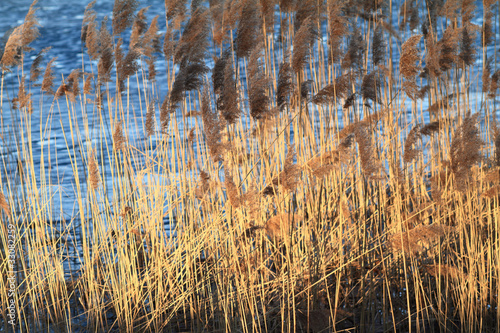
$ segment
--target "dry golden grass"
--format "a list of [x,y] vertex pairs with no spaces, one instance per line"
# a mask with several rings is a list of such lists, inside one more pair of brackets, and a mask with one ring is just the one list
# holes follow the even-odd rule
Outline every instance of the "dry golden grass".
[[[85,8],[80,36],[85,53],[80,67],[61,79],[51,49],[37,50],[30,64],[29,46],[39,35],[35,0],[22,24],[7,35],[0,49],[2,113],[14,115],[12,124],[1,121],[0,140],[13,151],[0,155],[0,240],[0,304],[15,303],[17,328],[24,332],[56,331],[129,332],[454,332],[499,331],[500,321],[498,309],[500,186],[500,139],[496,101],[500,71],[495,68],[498,4],[490,0],[483,2],[483,27],[474,26],[475,15],[481,15],[472,1],[422,2],[326,1],[251,0],[231,1],[165,0],[165,15],[153,17],[151,8],[140,8],[137,0],[116,0],[111,21],[98,22],[93,1]],[[16,255],[15,297],[9,296],[9,257]],[[61,114],[62,131],[41,120]],[[60,157],[69,158],[72,173],[58,164]],[[391,10],[402,14],[397,22],[389,18]],[[3,324],[9,321],[6,309],[0,315]],[[58,207],[70,199],[72,210]],[[31,64],[29,80],[24,71]],[[15,229],[15,241],[7,232]]]

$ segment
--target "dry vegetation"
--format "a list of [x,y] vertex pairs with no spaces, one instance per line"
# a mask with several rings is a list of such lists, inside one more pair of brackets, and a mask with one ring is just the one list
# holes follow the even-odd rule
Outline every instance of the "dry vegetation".
[[[112,18],[98,22],[93,2],[86,7],[81,32],[82,47],[86,50],[81,66],[62,79],[54,68],[55,58],[44,59],[50,49],[34,50],[29,46],[39,35],[35,0],[22,24],[7,34],[0,53],[2,114],[12,113],[16,121],[1,128],[1,142],[16,149],[16,155],[2,155],[0,205],[1,213],[0,253],[2,322],[8,331],[7,224],[16,225],[16,327],[24,332],[60,331],[181,332],[191,331],[224,332],[385,332],[491,332],[500,330],[499,286],[500,270],[500,130],[497,124],[500,70],[497,65],[498,1],[445,0],[392,2],[388,0],[252,0],[165,0],[166,27],[135,0],[115,0]],[[50,147],[43,148],[39,163],[34,164],[33,139],[48,140],[51,130],[33,116],[62,113],[69,126],[59,139],[67,147],[54,156]],[[60,183],[52,176],[58,169],[57,154],[64,154],[71,159],[75,210],[70,217],[55,210],[53,202],[67,200],[61,191],[49,194]],[[5,75],[16,75],[18,85],[4,86]],[[28,74],[28,53],[38,52]],[[8,169],[12,158],[17,158],[17,169]],[[155,69],[162,62],[166,71]],[[156,83],[161,76],[168,84]]]

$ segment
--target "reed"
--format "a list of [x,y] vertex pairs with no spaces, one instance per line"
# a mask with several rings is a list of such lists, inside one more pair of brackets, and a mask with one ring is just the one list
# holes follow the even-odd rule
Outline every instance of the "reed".
[[[132,0],[115,0],[111,20],[99,20],[94,0],[84,10],[80,36],[83,53],[81,67],[60,73],[53,49],[32,50],[34,39],[41,40],[36,0],[30,7],[23,23],[6,34],[0,45],[1,86],[0,149],[0,271],[0,321],[6,332],[76,331],[115,332],[367,332],[475,332],[500,330],[499,295],[500,137],[497,102],[500,71],[497,66],[498,2],[484,0],[481,14],[474,1],[361,1],[165,0],[165,13]],[[15,328],[11,324],[10,303],[15,305]],[[397,22],[390,13],[400,13]]]

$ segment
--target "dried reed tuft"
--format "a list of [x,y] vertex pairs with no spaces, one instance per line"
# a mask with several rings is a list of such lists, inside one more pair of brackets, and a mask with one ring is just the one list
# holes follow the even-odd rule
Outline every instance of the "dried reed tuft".
[[455,180],[456,186],[459,191],[464,192],[467,188],[467,181],[469,180],[471,173],[470,169],[481,157],[480,150],[483,143],[480,137],[479,131],[476,126],[478,121],[479,113],[473,114],[475,115],[465,117],[462,124],[456,131],[451,143],[450,154],[452,172],[455,176]]
[[107,28],[107,16],[102,20],[99,36],[100,51],[100,55],[98,65],[98,80],[99,84],[112,81],[111,78],[111,70],[113,66],[114,61],[114,57],[113,44],[112,37]]
[[9,204],[3,192],[0,192],[0,207],[4,212],[6,215],[10,215],[10,209]]
[[186,8],[187,0],[165,0],[166,16],[168,20],[170,20],[177,16],[182,18],[185,16],[186,12]]
[[300,167],[296,164],[293,163],[295,156],[296,156],[294,146],[292,145],[288,145],[287,152],[283,168],[281,172],[278,177],[279,182],[282,186],[284,190],[291,191],[295,190],[295,189],[299,183]]
[[131,26],[134,20],[134,13],[138,6],[138,0],[115,0],[113,8],[113,18],[112,23],[113,35],[117,36],[124,32],[127,28]]
[[[15,99],[19,104],[19,108],[22,109],[27,107],[29,108],[31,102],[31,96],[32,94],[27,92],[26,90],[25,83],[25,77],[23,76],[20,81],[19,86],[17,98]],[[27,110],[30,111],[29,109]]]
[[423,252],[428,249],[441,237],[456,230],[452,227],[436,224],[432,224],[430,225],[420,225],[408,231],[395,234],[389,237],[388,243],[391,248],[396,251],[404,251],[415,255],[420,252]]
[[400,19],[401,17],[399,29],[404,30],[406,24],[409,23],[411,31],[415,30],[419,24],[418,11],[418,7],[414,0],[405,0],[403,4],[401,5],[400,10]]
[[124,150],[126,143],[126,139],[123,132],[122,123],[121,121],[115,123],[115,125],[113,133],[113,147],[114,151]]
[[83,91],[84,94],[92,94],[92,84],[91,80],[93,79],[93,74],[86,73],[86,78],[84,82]]
[[280,11],[285,12],[290,12],[295,10],[296,6],[296,0],[279,0],[279,5]]
[[351,73],[346,73],[336,78],[334,84],[330,84],[325,87],[318,92],[312,99],[313,103],[318,104],[322,104],[333,103],[338,98],[345,98],[349,97],[350,88],[353,77]]
[[88,165],[88,177],[89,185],[92,190],[96,190],[98,187],[101,181],[98,164],[96,159],[94,150],[92,149],[90,152],[89,156]]
[[413,161],[418,155],[421,151],[420,149],[414,149],[413,146],[417,144],[417,140],[421,138],[421,125],[415,125],[410,131],[406,140],[404,148],[404,161],[405,163],[409,163]]
[[228,124],[234,124],[239,117],[240,117],[241,111],[238,105],[238,96],[237,83],[235,77],[234,69],[234,65],[231,57],[229,57],[226,62],[224,70],[224,82],[220,98],[218,101],[217,106],[222,115]]
[[52,68],[54,61],[58,58],[54,57],[48,63],[46,67],[41,87],[41,91],[50,94],[54,94],[53,87],[53,81],[55,77],[53,74],[53,72]]
[[416,47],[423,35],[414,35],[407,40],[401,47],[400,68],[400,73],[405,79],[412,80],[420,71],[422,69],[415,65],[415,62],[421,60]]
[[467,26],[463,26],[460,43],[460,48],[459,57],[462,61],[465,66],[469,66],[473,64],[475,60],[476,55],[476,51],[474,45],[474,40]]
[[200,6],[192,15],[184,30],[184,32],[177,44],[174,59],[175,63],[181,64],[181,68],[185,66],[189,63],[200,63],[204,62],[205,53],[208,46],[209,23],[208,12],[201,7]]
[[205,193],[209,190],[210,186],[210,178],[209,174],[202,170],[200,172],[200,177],[199,184],[195,190],[195,196],[200,200],[204,197]]
[[385,60],[386,54],[386,43],[383,34],[382,28],[379,24],[374,32],[373,37],[372,50],[372,54],[373,62],[374,66],[383,65]]
[[382,164],[377,155],[377,150],[376,146],[372,142],[371,137],[368,132],[368,127],[364,124],[358,123],[354,130],[354,134],[358,147],[361,168],[367,178],[372,178],[374,173],[378,171],[382,168]]
[[150,137],[150,136],[154,135],[156,123],[155,118],[155,112],[154,101],[150,101],[149,105],[147,109],[145,126],[146,128],[146,137]]
[[130,37],[129,46],[129,50],[133,49],[137,47],[140,47],[140,39],[142,35],[143,35],[147,28],[146,16],[145,15],[149,8],[150,7],[147,7],[140,9],[136,16],[135,16],[132,27],[132,32]]
[[274,240],[277,241],[283,240],[289,236],[294,218],[293,214],[282,213],[272,217],[266,222],[265,227],[266,232],[269,237]]
[[328,40],[329,48],[329,63],[336,63],[340,60],[341,56],[341,50],[342,40],[345,35],[349,32],[348,25],[348,21],[346,17],[343,12],[347,1],[343,0],[338,1],[336,0],[328,0],[328,15],[330,31],[329,32],[329,42]]
[[250,113],[253,118],[257,120],[266,117],[269,110],[270,99],[266,92],[270,80],[265,76],[262,65],[259,61],[262,51],[262,44],[257,44],[250,54],[248,68],[248,96],[250,107]]
[[300,28],[297,32],[294,38],[293,42],[293,46],[292,67],[295,72],[299,73],[308,60],[310,55],[310,49],[317,35],[313,28],[311,18],[306,18],[303,22]]
[[452,68],[453,64],[457,63],[458,54],[457,53],[460,34],[460,29],[455,28],[451,25],[449,25],[444,32],[442,37],[439,43],[440,45],[440,56],[439,61],[440,67],[443,72],[448,70]]
[[89,25],[93,24],[94,23],[97,16],[96,12],[92,9],[96,2],[96,0],[93,0],[86,6],[83,17],[81,33],[81,39],[82,43],[86,43],[86,40],[88,32]]
[[276,104],[282,112],[288,105],[289,101],[289,97],[294,89],[292,77],[292,72],[290,64],[289,64],[286,59],[280,65],[278,76],[278,83],[276,97]]
[[377,95],[377,91],[380,90],[381,84],[380,74],[379,70],[375,70],[370,73],[364,76],[362,81],[361,92],[363,99],[369,99],[374,102],[378,102]]
[[248,56],[250,52],[254,47],[257,43],[257,37],[259,33],[259,28],[261,25],[256,0],[244,0],[240,20],[237,27],[236,36],[236,57],[241,58]]
[[481,194],[481,197],[492,198],[498,197],[500,194],[500,184],[489,189]]
[[213,112],[211,109],[208,89],[207,85],[203,90],[202,97],[202,104],[201,108],[204,131],[207,145],[209,149],[209,153],[212,158],[214,162],[218,162],[222,160],[222,155],[226,147],[220,142],[222,135],[221,133],[222,127],[219,120],[217,116],[217,112]]
[[354,24],[353,27],[353,31],[350,38],[347,51],[343,58],[342,64],[342,68],[346,69],[350,68],[356,71],[360,72],[363,65],[363,53],[365,48],[365,44],[363,38],[360,28]]
[[238,188],[234,182],[231,174],[229,170],[229,166],[228,166],[225,161],[224,166],[224,172],[225,178],[224,182],[226,190],[228,200],[232,207],[236,209],[237,208],[241,205],[241,198],[239,194]]
[[174,39],[174,33],[173,29],[169,29],[165,34],[163,44],[163,48],[162,50],[166,60],[171,60],[171,59],[174,55],[175,50],[176,46],[176,42]]
[[38,78],[40,75],[42,71],[40,65],[43,59],[44,54],[48,52],[51,48],[52,47],[48,47],[41,50],[33,61],[30,70],[30,80],[31,82],[35,82]]
[[328,151],[319,156],[312,159],[307,163],[308,168],[310,169],[313,175],[319,178],[323,178],[324,177],[339,167],[341,163],[347,164],[352,156],[352,147],[354,140],[354,135],[350,134],[341,141],[337,149],[333,151]]
[[161,53],[161,41],[160,43],[161,36],[158,32],[159,28],[158,27],[158,20],[159,14],[152,19],[152,20],[148,28],[140,39],[139,43],[140,45],[140,49],[142,54],[149,58],[154,58],[153,53]]
[[440,122],[438,121],[434,121],[424,126],[420,129],[420,133],[423,135],[429,136],[436,132],[438,132],[440,129]]
[[216,60],[214,66],[212,70],[212,80],[214,92],[215,94],[219,94],[222,92],[224,85],[224,73],[226,64],[228,60],[231,55],[231,51],[228,47],[223,53],[221,57]]

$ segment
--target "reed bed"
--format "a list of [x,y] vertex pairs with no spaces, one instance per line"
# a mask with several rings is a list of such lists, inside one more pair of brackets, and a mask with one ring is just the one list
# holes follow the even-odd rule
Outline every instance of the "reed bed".
[[[115,0],[112,17],[98,22],[93,0],[86,8],[80,34],[84,54],[81,65],[65,77],[56,71],[50,49],[34,50],[29,45],[39,37],[36,0],[21,25],[6,34],[1,50],[1,112],[13,114],[9,125],[2,120],[1,141],[12,153],[2,155],[0,184],[1,232],[1,319],[6,331],[129,332],[488,332],[500,330],[499,286],[500,270],[500,130],[498,126],[498,94],[500,71],[497,64],[499,4],[493,0],[475,1],[253,0],[165,0],[165,17],[151,17],[137,0]],[[59,189],[63,182],[57,160],[63,156],[71,161],[71,196]],[[64,118],[64,131],[56,132],[42,116]],[[48,140],[55,132],[60,148],[55,151]],[[5,77],[15,77],[17,83],[4,87]],[[34,139],[44,143],[35,158]]]

